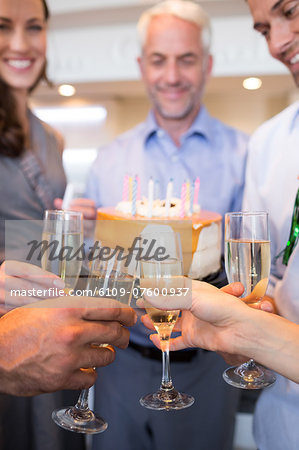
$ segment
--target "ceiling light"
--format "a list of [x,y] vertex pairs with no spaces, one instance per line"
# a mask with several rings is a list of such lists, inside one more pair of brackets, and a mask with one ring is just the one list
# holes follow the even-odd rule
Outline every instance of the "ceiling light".
[[244,79],[243,83],[243,87],[248,90],[255,90],[259,89],[262,85],[262,80],[256,77],[251,77]]
[[34,111],[37,116],[43,121],[55,124],[60,123],[68,124],[75,123],[81,124],[86,123],[102,122],[106,119],[107,115],[107,110],[102,106],[92,106],[88,107],[63,107],[41,108],[35,108]]
[[63,84],[58,87],[58,91],[61,96],[65,96],[68,97],[73,96],[76,92],[76,90],[74,86],[67,84]]

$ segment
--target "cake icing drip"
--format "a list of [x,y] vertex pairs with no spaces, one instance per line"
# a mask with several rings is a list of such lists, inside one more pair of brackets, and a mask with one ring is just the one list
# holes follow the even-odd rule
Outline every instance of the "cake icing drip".
[[[179,217],[181,213],[181,199],[177,198],[171,198],[170,206],[167,214],[166,209],[166,201],[157,199],[153,201],[151,215],[149,209],[149,204],[148,199],[144,197],[143,199],[136,202],[136,209],[137,215],[147,217]],[[116,210],[121,212],[125,214],[132,214],[132,201],[120,201],[116,206]],[[185,216],[191,216],[190,210],[190,206],[189,202],[186,202],[185,207]],[[196,204],[198,205],[193,205],[193,213],[200,213],[200,205]]]

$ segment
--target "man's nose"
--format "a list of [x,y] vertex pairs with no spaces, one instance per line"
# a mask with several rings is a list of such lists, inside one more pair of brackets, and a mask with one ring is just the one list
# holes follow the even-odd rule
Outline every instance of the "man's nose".
[[165,71],[165,81],[169,84],[177,84],[180,80],[180,71],[178,65],[176,61],[169,61],[166,66]]
[[270,36],[268,42],[269,51],[274,58],[280,59],[282,53],[286,51],[290,46],[294,38],[294,33],[292,30],[289,22],[279,23],[278,22],[271,25]]

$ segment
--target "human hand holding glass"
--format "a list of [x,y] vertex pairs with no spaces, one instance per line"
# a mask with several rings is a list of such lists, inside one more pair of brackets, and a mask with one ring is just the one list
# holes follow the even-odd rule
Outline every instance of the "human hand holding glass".
[[[130,305],[135,281],[135,272],[134,260],[131,265],[126,265],[125,260],[120,260],[116,251],[105,246],[105,258],[101,258],[101,247],[97,253],[93,255],[90,271],[86,288],[87,295],[98,298],[113,299],[120,301],[117,305],[123,304],[125,307]],[[81,391],[77,404],[72,407],[67,407],[53,412],[52,417],[55,422],[62,427],[71,431],[88,434],[101,433],[107,429],[108,424],[103,418],[96,414],[89,408],[88,403],[89,389],[85,389]],[[101,344],[94,342],[92,347],[106,347],[110,344]]]
[[[268,214],[265,212],[236,212],[225,214],[225,267],[229,283],[240,282],[244,285],[244,292],[241,298],[247,304],[253,306],[260,303],[266,292],[270,270],[271,261],[269,232],[268,225]],[[228,368],[222,376],[227,383],[239,388],[246,389],[258,389],[269,386],[275,382],[275,375],[269,370],[257,364],[252,359],[237,367]]]
[[[152,260],[141,259],[140,264],[140,285],[141,291],[149,297],[156,294],[162,298],[172,296],[183,295],[185,285],[184,281],[182,255],[180,237],[178,233],[170,232],[160,232],[156,234],[150,233],[151,234],[142,233],[143,242],[151,242],[155,239],[155,245],[165,249],[168,257],[163,260],[150,259]],[[157,410],[182,409],[191,406],[194,402],[193,396],[176,391],[173,385],[170,373],[169,348],[169,341],[172,331],[181,310],[162,310],[155,308],[144,299],[144,306],[159,336],[162,353],[162,379],[160,388],[157,392],[143,396],[140,400],[141,405],[147,408]]]
[[[42,257],[42,267],[47,270],[52,272],[61,277],[65,282],[65,293],[67,294],[76,287],[82,265],[82,259],[73,256],[83,243],[83,218],[82,213],[62,210],[47,210],[45,213],[42,239],[47,242],[47,248]],[[74,431],[83,432],[82,423],[90,422],[93,418],[93,413],[89,410],[87,401],[88,399],[88,390],[83,390],[80,395],[76,406],[54,410],[52,414],[52,418],[56,424],[67,430]]]

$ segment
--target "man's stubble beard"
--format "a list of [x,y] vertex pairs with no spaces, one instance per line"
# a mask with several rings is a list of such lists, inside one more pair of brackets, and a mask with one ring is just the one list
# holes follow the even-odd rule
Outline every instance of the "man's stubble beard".
[[162,102],[161,102],[158,97],[160,91],[156,88],[149,90],[148,91],[149,98],[152,104],[154,109],[163,119],[168,120],[184,120],[195,111],[199,111],[202,99],[203,94],[204,82],[198,92],[189,91],[189,96],[188,94],[187,100],[185,104],[180,111],[176,111],[174,112],[166,110],[163,106]]
[[185,106],[184,108],[183,108],[179,111],[174,111],[174,112],[166,110],[155,96],[155,95],[150,94],[150,99],[152,103],[154,108],[157,112],[163,119],[170,120],[183,120],[191,114],[195,107],[195,102],[193,102],[189,100]]

